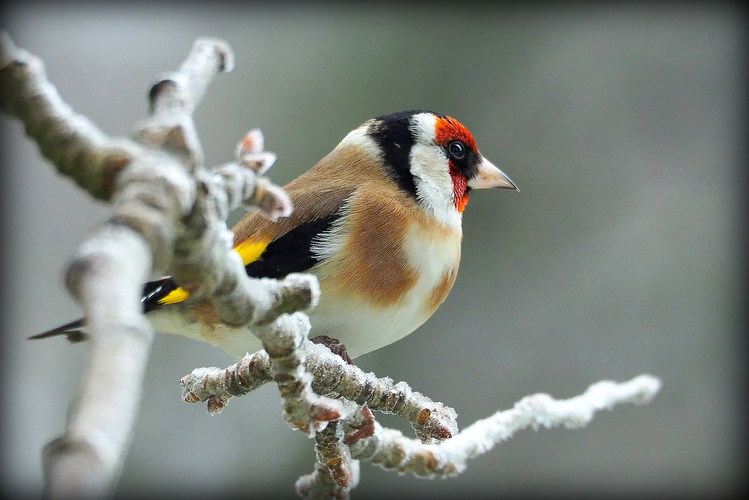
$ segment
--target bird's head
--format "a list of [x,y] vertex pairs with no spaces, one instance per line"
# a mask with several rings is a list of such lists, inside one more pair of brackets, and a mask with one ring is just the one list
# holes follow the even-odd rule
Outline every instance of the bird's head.
[[517,190],[516,186],[506,174],[482,156],[471,133],[457,120],[448,116],[430,111],[412,110],[377,117],[368,121],[350,134],[346,139],[367,142],[369,150],[378,155],[386,171],[401,189],[417,199],[420,205],[438,219],[446,223],[460,223],[460,216],[466,207],[471,189],[501,188]]

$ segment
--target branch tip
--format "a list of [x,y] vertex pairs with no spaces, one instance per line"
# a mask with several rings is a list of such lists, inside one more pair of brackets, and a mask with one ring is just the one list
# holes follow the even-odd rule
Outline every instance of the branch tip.
[[293,203],[290,197],[285,190],[263,178],[257,180],[256,188],[251,202],[263,213],[266,218],[274,221],[280,218],[290,216],[293,211]]
[[211,396],[207,402],[207,410],[210,415],[217,415],[221,413],[228,403],[228,402],[216,396]]
[[236,159],[239,160],[244,155],[263,152],[264,148],[264,137],[260,128],[253,128],[248,131],[242,139],[238,142],[235,153]]
[[15,52],[17,54],[18,49],[7,30],[0,30],[0,69],[3,69],[13,61]]
[[211,37],[199,37],[194,44],[194,49],[204,46],[212,48],[218,57],[219,63],[218,68],[219,72],[230,72],[234,69],[235,59],[234,54],[229,44],[225,41],[223,39]]
[[276,156],[274,152],[264,151],[264,139],[262,131],[258,128],[254,128],[249,131],[238,143],[235,150],[235,158],[238,163],[249,168],[257,174],[261,175],[267,171],[276,161]]

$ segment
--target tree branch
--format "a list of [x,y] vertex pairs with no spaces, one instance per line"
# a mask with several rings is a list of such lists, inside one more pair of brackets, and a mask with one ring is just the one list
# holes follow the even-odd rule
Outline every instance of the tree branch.
[[[269,168],[274,156],[258,150],[263,136],[252,130],[249,149],[237,163],[210,172],[202,166],[202,154],[191,115],[213,77],[231,66],[231,54],[224,43],[200,38],[179,71],[161,79],[151,90],[151,115],[134,134],[139,141],[109,137],[65,104],[46,78],[41,60],[16,47],[6,33],[0,34],[0,90],[2,109],[20,120],[47,160],[94,196],[113,203],[114,213],[83,245],[67,271],[68,288],[84,308],[91,349],[85,377],[63,437],[47,446],[45,456],[47,490],[52,496],[105,495],[114,484],[128,443],[138,405],[152,331],[143,317],[140,299],[143,284],[155,269],[170,271],[180,283],[200,296],[214,293],[218,312],[231,323],[269,323],[283,313],[315,305],[319,291],[313,277],[291,277],[283,282],[248,279],[237,253],[231,250],[231,236],[223,220],[235,206],[257,200],[274,217],[291,211],[289,196],[268,182],[256,180],[257,172]],[[233,307],[243,307],[244,315],[234,314]]]
[[304,363],[309,347],[313,344],[306,338],[311,326],[306,315],[297,312],[297,314],[280,316],[275,322],[257,329],[256,333],[263,343],[264,349],[270,355],[272,375],[284,401],[284,417],[292,428],[302,430],[312,437],[327,426],[328,422],[339,419],[343,412],[343,407],[338,401],[317,395],[311,388],[312,377],[305,368]]
[[489,451],[497,444],[510,438],[518,431],[531,428],[564,426],[568,428],[578,428],[586,426],[598,410],[609,409],[621,403],[648,404],[660,389],[660,379],[647,375],[642,375],[623,383],[604,381],[591,385],[582,395],[566,400],[556,400],[547,394],[536,394],[523,398],[510,410],[500,411],[485,419],[476,422],[449,440],[436,444],[426,444],[416,440],[407,438],[397,430],[383,428],[377,424],[375,432],[370,438],[351,444],[351,456],[356,459],[369,461],[386,469],[416,475],[420,477],[445,477],[457,475],[465,470],[467,460],[477,457]]
[[153,334],[151,327],[141,316],[140,289],[150,270],[150,255],[143,239],[128,228],[110,224],[102,227],[83,245],[68,274],[68,288],[83,306],[92,335],[88,361],[77,402],[71,409],[64,436],[48,444],[44,453],[48,491],[54,495],[72,495],[97,496],[108,491],[118,477],[124,453],[128,446],[137,412],[145,369]]
[[84,116],[77,114],[62,100],[54,86],[47,81],[43,65],[40,59],[26,51],[15,46],[9,35],[3,31],[0,36],[0,106],[5,112],[18,118],[22,123],[28,136],[38,145],[43,156],[56,166],[59,172],[71,178],[95,198],[108,200],[114,189],[114,182],[118,172],[131,162],[134,154],[128,141],[120,141],[109,138]]
[[[390,377],[377,378],[375,374],[362,371],[358,366],[348,364],[339,356],[334,354],[325,346],[310,343],[304,363],[307,370],[312,376],[312,390],[321,395],[350,401],[373,410],[396,415],[410,422],[417,435],[425,441],[446,439],[457,433],[456,411],[439,402],[435,402],[422,394],[414,391],[404,382],[395,383]],[[231,398],[244,395],[272,380],[271,363],[267,352],[261,351],[246,356],[237,363],[224,369],[214,368],[199,368],[181,379],[183,401],[191,403],[210,401],[209,411],[221,410]]]

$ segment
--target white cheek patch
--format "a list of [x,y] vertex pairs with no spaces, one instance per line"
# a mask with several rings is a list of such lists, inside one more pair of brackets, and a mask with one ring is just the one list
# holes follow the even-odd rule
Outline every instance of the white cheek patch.
[[455,207],[453,179],[450,175],[448,160],[442,149],[435,144],[435,135],[436,117],[430,114],[422,113],[414,116],[412,120],[412,129],[417,140],[411,150],[410,157],[411,171],[417,191],[417,197],[422,207],[429,212],[444,225],[450,227],[461,227],[461,215]]
[[410,157],[411,169],[417,189],[417,196],[424,205],[436,210],[443,205],[453,206],[453,195],[452,180],[449,173],[447,159],[438,147],[415,144],[412,148]]

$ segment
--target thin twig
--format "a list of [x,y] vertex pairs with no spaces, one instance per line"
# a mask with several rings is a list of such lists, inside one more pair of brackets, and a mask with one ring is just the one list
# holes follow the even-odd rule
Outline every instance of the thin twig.
[[[388,377],[378,378],[375,374],[365,372],[355,365],[350,365],[323,345],[311,344],[305,360],[306,368],[313,378],[311,387],[317,394],[344,399],[380,412],[394,414],[410,422],[418,436],[426,441],[446,439],[457,433],[457,415],[455,410],[439,402],[435,402],[422,394],[413,390],[404,382],[395,383]],[[182,395],[184,401],[194,403],[217,398],[222,401],[222,409],[231,398],[246,394],[272,380],[270,360],[264,351],[245,356],[237,363],[224,369],[214,368],[199,368],[181,379]]]
[[523,398],[510,410],[500,411],[485,419],[476,422],[448,440],[437,444],[427,444],[406,437],[397,430],[383,428],[378,423],[372,437],[351,444],[351,457],[365,461],[369,461],[386,469],[428,478],[453,476],[464,471],[468,460],[479,456],[489,451],[497,444],[510,438],[519,431],[529,428],[564,426],[570,428],[584,427],[592,418],[596,412],[622,403],[647,404],[660,390],[660,379],[647,375],[641,375],[627,382],[619,383],[604,381],[590,386],[584,394],[565,400],[555,400],[547,394],[536,394]]

